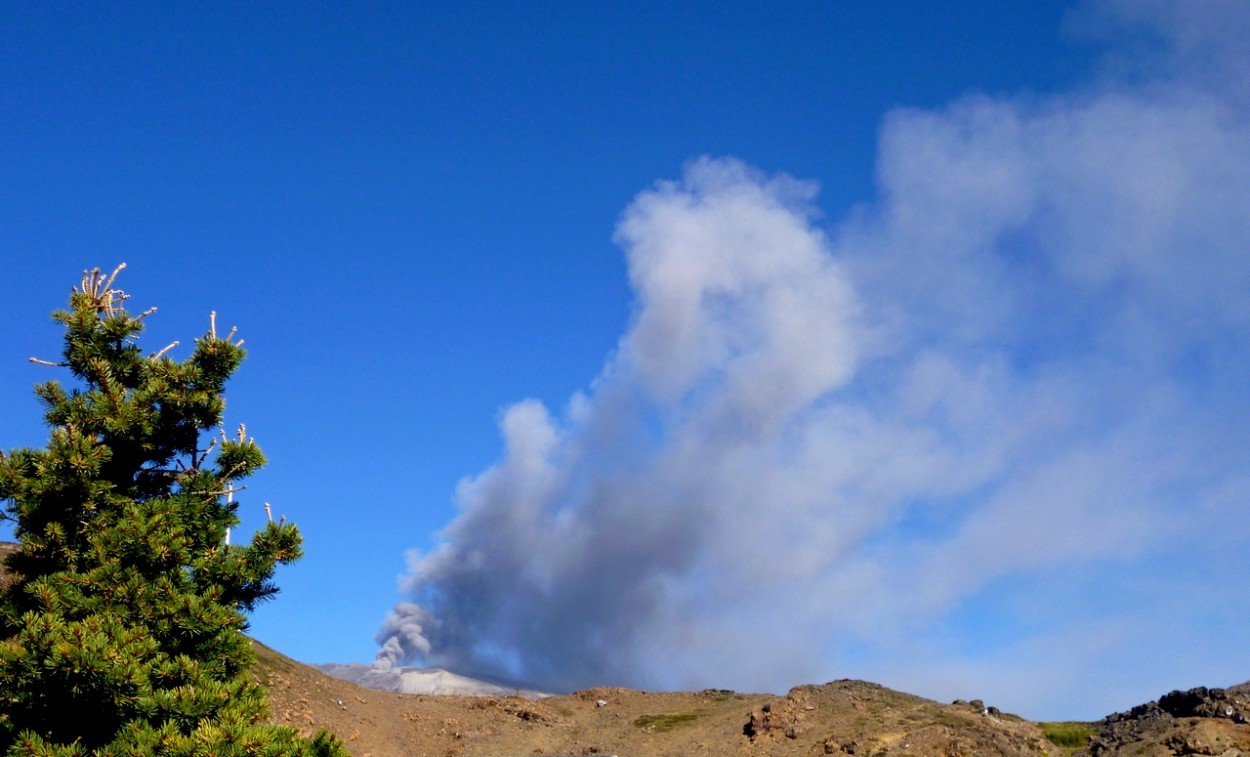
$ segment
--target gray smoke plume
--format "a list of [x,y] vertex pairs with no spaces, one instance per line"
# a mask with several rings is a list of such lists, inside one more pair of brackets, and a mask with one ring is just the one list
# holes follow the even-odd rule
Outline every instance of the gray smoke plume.
[[376,638],[381,647],[375,658],[374,667],[388,669],[401,665],[405,661],[427,657],[430,653],[430,646],[425,636],[425,629],[432,625],[432,621],[428,613],[419,606],[409,603],[399,603],[388,615]]
[[[525,401],[506,410],[501,425],[507,452],[500,465],[462,484],[457,495],[465,513],[444,533],[444,545],[419,561],[409,587],[421,605],[398,608],[381,634],[384,659],[402,650],[449,668],[518,675],[562,686],[582,681],[625,682],[639,669],[633,655],[653,633],[666,633],[676,606],[702,603],[673,580],[687,574],[742,572],[738,559],[725,566],[708,544],[736,540],[738,513],[754,510],[761,484],[743,465],[792,441],[786,437],[807,424],[821,397],[844,384],[856,363],[855,298],[823,235],[809,224],[807,206],[815,188],[786,178],[764,179],[734,162],[703,160],[691,166],[683,183],[662,185],[638,198],[618,229],[638,299],[637,317],[591,395],[576,397],[558,421],[539,402]],[[820,498],[796,491],[791,506],[818,507]],[[392,624],[418,633],[391,635]],[[781,521],[758,529],[790,530]]]
[[[853,674],[947,697],[967,691],[1040,715],[1052,708],[1125,706],[1111,680],[1153,692],[1213,669],[1224,679],[1249,625],[1250,589],[1189,579],[1250,545],[1250,441],[1245,386],[1250,364],[1250,121],[1238,81],[1222,88],[1188,75],[1183,61],[1132,87],[1115,80],[1066,97],[1005,99],[970,96],[941,111],[898,110],[884,121],[879,158],[880,200],[824,232],[816,223],[814,184],[764,175],[728,158],[695,160],[680,181],[660,183],[636,197],[617,228],[636,302],[633,318],[601,375],[557,413],[530,399],[502,413],[502,460],[458,487],[460,514],[442,531],[438,547],[414,560],[401,604],[378,635],[382,665],[412,658],[467,674],[513,678],[551,689],[618,683],[649,688],[721,686],[761,690]],[[1191,35],[1243,27],[1250,5],[1218,5],[1233,21],[1208,18],[1214,5],[1155,3],[1159,20],[1188,13],[1186,51],[1199,47]],[[1183,643],[1213,611],[1222,620],[1201,630],[1230,642],[1148,670],[1131,662],[1160,644]],[[1179,555],[1193,573],[1172,569]]]

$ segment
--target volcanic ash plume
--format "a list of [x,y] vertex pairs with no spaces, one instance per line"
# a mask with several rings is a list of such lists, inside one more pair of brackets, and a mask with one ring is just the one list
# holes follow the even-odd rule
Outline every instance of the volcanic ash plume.
[[[1250,104],[1244,50],[1250,14],[1245,3],[1106,3],[1099,24],[1121,14],[1167,48],[1139,62],[1128,79],[1049,99],[968,97],[937,111],[899,110],[884,119],[878,161],[879,198],[823,232],[814,224],[814,185],[782,176],[765,176],[733,160],[698,160],[675,182],[662,182],[635,198],[616,228],[635,298],[634,317],[600,376],[556,412],[531,399],[505,409],[499,423],[505,451],[497,464],[458,486],[460,513],[442,532],[437,547],[413,560],[406,595],[379,635],[381,665],[414,658],[468,675],[514,678],[551,691],[593,685],[771,690],[837,677],[869,678],[939,697],[978,695],[1028,712],[1109,712],[1207,670],[1221,680],[1250,627],[1245,582],[1203,579],[1234,573],[1250,542],[1250,434],[1245,389],[1250,359]],[[1114,701],[1114,686],[1089,684],[1090,670],[1136,682],[1135,694]],[[1142,667],[1172,643],[1193,653]]]
[[772,561],[735,548],[744,542],[773,537],[788,554],[789,571],[801,575],[830,556],[794,514],[824,506],[829,478],[806,436],[830,412],[820,400],[845,383],[855,367],[857,306],[848,281],[808,216],[814,186],[784,177],[765,178],[734,161],[702,160],[690,166],[682,183],[661,183],[638,197],[620,223],[616,238],[626,252],[637,303],[634,321],[590,394],[574,397],[559,419],[534,400],[508,407],[500,422],[506,453],[498,465],[461,485],[457,494],[463,513],[444,531],[442,545],[418,561],[407,586],[421,608],[398,607],[379,636],[385,661],[412,653],[433,664],[477,673],[510,674],[545,684],[633,681],[654,665],[638,653],[649,641],[676,634],[675,620],[752,593],[755,569]]
[[399,603],[388,615],[376,638],[381,647],[374,662],[375,667],[386,669],[400,665],[405,661],[424,657],[430,654],[429,642],[424,637],[423,629],[429,626],[431,621],[428,615],[422,608],[410,603]]

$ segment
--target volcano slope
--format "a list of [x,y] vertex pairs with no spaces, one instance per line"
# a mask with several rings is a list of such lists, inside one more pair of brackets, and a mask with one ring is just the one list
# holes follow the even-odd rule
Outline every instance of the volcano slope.
[[1064,751],[1046,740],[1037,724],[984,707],[978,702],[945,705],[860,681],[839,681],[817,686],[799,686],[784,696],[716,691],[651,693],[615,688],[599,688],[536,700],[519,697],[422,696],[373,691],[328,676],[257,643],[256,680],[270,689],[271,722],[292,725],[309,732],[324,726],[341,736],[355,757],[394,757],[412,755],[481,757],[614,754],[624,757],[659,757],[663,755],[1057,755]]

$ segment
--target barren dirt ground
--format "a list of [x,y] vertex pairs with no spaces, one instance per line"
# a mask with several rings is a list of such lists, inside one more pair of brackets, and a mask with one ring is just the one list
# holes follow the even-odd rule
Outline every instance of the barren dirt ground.
[[1036,724],[1005,714],[989,715],[976,705],[944,705],[863,682],[847,681],[797,688],[784,697],[713,690],[683,693],[650,693],[614,688],[600,688],[535,701],[516,697],[415,696],[372,691],[332,678],[257,644],[260,660],[256,678],[270,689],[271,720],[310,732],[323,726],[340,735],[355,757],[414,755],[482,757],[613,754],[623,757],[656,757],[663,755],[822,755],[826,754],[999,755],[1064,754],[1062,750],[1047,742]]

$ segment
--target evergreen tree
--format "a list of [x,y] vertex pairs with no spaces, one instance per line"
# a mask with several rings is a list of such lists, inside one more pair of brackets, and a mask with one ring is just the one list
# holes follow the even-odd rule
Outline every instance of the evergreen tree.
[[270,580],[276,567],[301,557],[301,537],[293,524],[271,521],[245,545],[229,544],[229,529],[239,523],[234,496],[241,481],[265,464],[264,456],[242,427],[231,437],[222,430],[223,386],[246,354],[233,333],[219,338],[212,315],[209,333],[196,340],[192,355],[180,363],[161,352],[144,356],[137,341],[150,310],[133,316],[122,305],[128,296],[112,286],[122,265],[108,277],[92,270],[72,292],[67,309],[52,314],[66,329],[62,363],[81,385],[68,390],[55,380],[36,386],[52,433],[46,449],[0,452],[0,498],[22,548],[8,560],[16,581],[0,598],[0,755],[224,757],[228,755],[345,755],[341,742],[325,732],[306,740],[291,729],[260,724],[267,711],[266,692],[249,677],[254,654],[245,634],[247,613],[278,590]]

